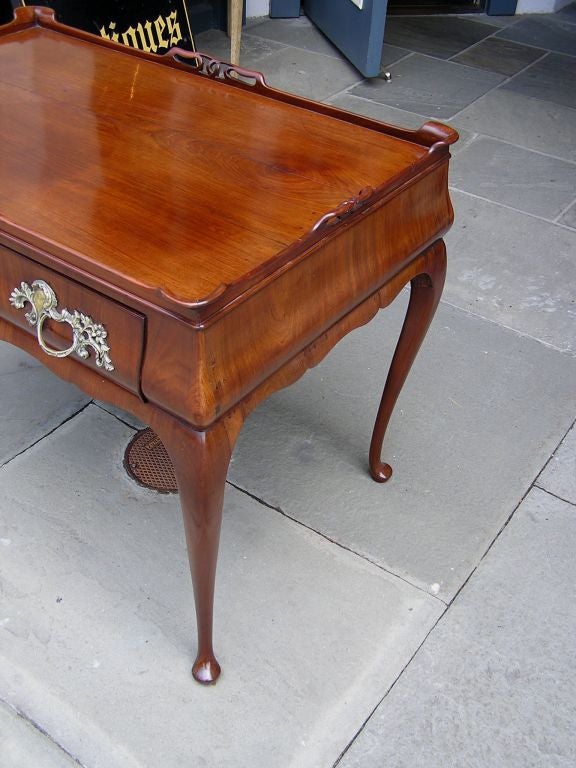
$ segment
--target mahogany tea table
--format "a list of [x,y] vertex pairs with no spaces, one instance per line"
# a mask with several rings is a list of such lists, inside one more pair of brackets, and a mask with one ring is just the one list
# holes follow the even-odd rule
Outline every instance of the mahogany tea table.
[[199,682],[214,682],[221,671],[212,647],[212,606],[225,480],[233,447],[247,414],[269,394],[292,383],[323,358],[346,333],[367,322],[410,281],[410,302],[378,411],[368,459],[373,479],[385,482],[392,469],[380,459],[383,437],[394,405],[439,301],[447,265],[442,237],[454,219],[447,186],[449,147],[458,134],[433,121],[412,132],[271,89],[260,74],[179,49],[160,58],[62,26],[46,8],[18,8],[14,21],[0,28],[0,337],[41,359],[54,373],[88,393],[130,411],[156,431],[173,462],[181,500],[195,599],[199,648],[192,673]]

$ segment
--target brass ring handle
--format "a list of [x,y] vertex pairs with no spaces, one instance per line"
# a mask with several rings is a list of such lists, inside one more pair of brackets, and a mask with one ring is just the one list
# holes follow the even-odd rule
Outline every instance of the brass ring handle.
[[[74,336],[72,345],[67,350],[58,350],[50,348],[44,340],[42,336],[42,331],[45,320],[50,316],[47,314],[41,314],[37,323],[37,338],[39,345],[47,355],[55,357],[62,358],[69,356],[76,350],[79,342],[78,341],[77,333],[71,323],[70,324],[72,327]],[[69,322],[65,318],[61,322]]]
[[[25,316],[31,326],[36,326],[38,344],[46,354],[53,357],[64,358],[74,353],[83,359],[88,359],[90,347],[94,352],[96,365],[108,371],[113,371],[114,367],[109,355],[110,348],[107,343],[107,332],[102,324],[97,323],[89,316],[76,310],[72,312],[64,308],[60,312],[57,308],[58,301],[55,292],[44,280],[34,280],[31,286],[27,282],[22,282],[19,288],[13,290],[9,300],[15,308],[22,309],[27,301],[32,308]],[[49,319],[61,323],[66,323],[71,326],[73,334],[72,344],[68,349],[59,350],[49,347],[43,337],[44,322]]]

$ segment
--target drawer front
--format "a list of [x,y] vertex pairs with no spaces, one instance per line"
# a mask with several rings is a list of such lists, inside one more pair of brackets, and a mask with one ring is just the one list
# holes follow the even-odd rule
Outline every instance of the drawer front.
[[47,355],[55,357],[68,357],[110,379],[136,394],[140,394],[140,376],[143,351],[145,318],[136,312],[102,295],[7,248],[0,246],[0,316],[35,336]]

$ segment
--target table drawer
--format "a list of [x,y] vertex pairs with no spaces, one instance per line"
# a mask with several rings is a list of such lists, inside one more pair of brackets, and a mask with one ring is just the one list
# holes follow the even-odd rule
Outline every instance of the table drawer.
[[86,287],[7,248],[0,246],[0,316],[37,337],[39,346],[50,356],[73,359],[81,365],[91,368],[135,393],[140,394],[140,374],[143,351],[145,318],[138,313]]

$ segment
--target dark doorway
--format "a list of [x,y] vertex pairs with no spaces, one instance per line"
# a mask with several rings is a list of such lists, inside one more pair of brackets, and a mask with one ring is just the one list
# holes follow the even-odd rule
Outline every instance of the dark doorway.
[[13,8],[11,0],[0,0],[0,24],[6,23],[12,20],[13,16]]
[[485,11],[486,4],[486,0],[388,0],[388,15],[408,15],[410,14],[419,15],[446,14],[451,13],[480,13]]
[[212,29],[217,29],[226,30],[227,26],[227,0],[188,0],[188,5],[192,30],[194,35]]

